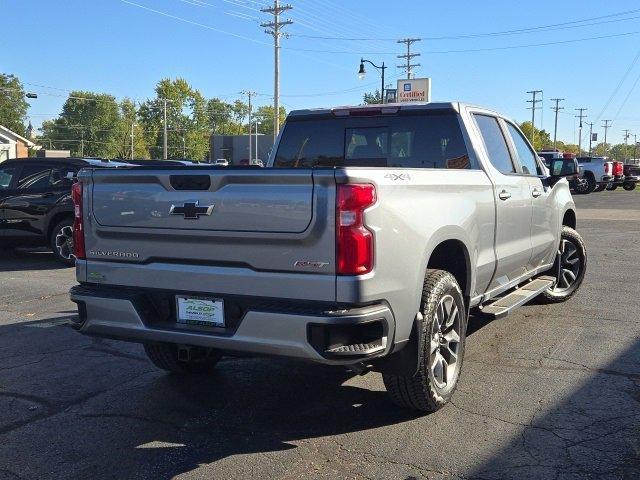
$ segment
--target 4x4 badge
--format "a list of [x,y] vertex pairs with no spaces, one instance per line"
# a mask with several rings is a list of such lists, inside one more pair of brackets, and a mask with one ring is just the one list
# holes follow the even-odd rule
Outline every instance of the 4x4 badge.
[[178,206],[172,205],[169,213],[172,215],[183,215],[185,219],[198,219],[200,215],[205,215],[209,216],[212,213],[214,206],[213,204],[206,206],[199,206],[199,202],[197,201],[195,202],[187,202],[182,206]]

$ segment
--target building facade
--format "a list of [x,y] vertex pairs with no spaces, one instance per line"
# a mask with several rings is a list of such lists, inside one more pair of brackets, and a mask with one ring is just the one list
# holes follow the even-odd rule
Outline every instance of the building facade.
[[[243,160],[245,161],[256,158],[261,160],[266,163],[274,143],[274,139],[273,135],[256,134],[251,135],[252,151],[250,156],[249,152],[249,135],[246,134],[242,135],[211,135],[211,160],[212,162],[218,159],[227,159],[231,165],[240,165]],[[257,147],[257,158],[256,155],[256,145]]]

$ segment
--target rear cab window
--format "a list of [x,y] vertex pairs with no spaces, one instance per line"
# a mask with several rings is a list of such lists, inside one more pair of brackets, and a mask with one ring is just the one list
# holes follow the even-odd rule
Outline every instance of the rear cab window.
[[451,110],[442,111],[434,110],[417,113],[360,117],[310,117],[298,119],[294,118],[287,121],[272,165],[277,168],[353,167],[428,168],[451,169],[477,169],[478,167],[469,155],[457,113]]

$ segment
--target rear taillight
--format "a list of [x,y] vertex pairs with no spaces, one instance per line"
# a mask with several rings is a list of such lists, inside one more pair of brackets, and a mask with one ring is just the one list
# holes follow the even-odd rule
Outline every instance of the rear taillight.
[[364,210],[376,202],[376,194],[375,187],[370,184],[346,184],[337,186],[336,211],[336,245],[337,255],[336,270],[338,275],[362,275],[372,271],[374,260],[374,242],[373,233],[364,226]]
[[84,235],[83,214],[83,204],[82,200],[83,194],[82,183],[76,182],[72,187],[72,199],[74,206],[73,242],[74,244],[74,253],[77,259],[86,259]]
[[624,163],[622,162],[614,162],[614,166],[613,167],[614,171],[613,175],[617,176],[622,175],[623,175],[624,171]]

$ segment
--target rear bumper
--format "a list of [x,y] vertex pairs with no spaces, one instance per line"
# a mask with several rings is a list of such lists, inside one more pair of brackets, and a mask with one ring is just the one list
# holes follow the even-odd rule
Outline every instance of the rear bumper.
[[628,175],[624,177],[624,182],[636,182],[640,181],[640,177],[635,175]]
[[[340,310],[332,309],[327,305],[302,306],[298,303],[288,305],[279,301],[257,301],[245,303],[234,319],[230,319],[227,329],[218,329],[183,325],[175,323],[175,313],[164,314],[153,305],[148,294],[140,290],[92,286],[75,286],[70,291],[71,300],[78,304],[79,318],[76,327],[83,334],[136,342],[164,342],[200,346],[224,351],[281,356],[310,360],[320,363],[344,365],[355,364],[388,354],[391,350],[395,331],[395,321],[390,308],[384,304],[347,308],[340,306]],[[363,346],[354,340],[355,348],[340,348],[335,342],[347,338],[356,338],[361,332],[371,336],[371,326],[381,333],[380,341],[372,341]],[[227,315],[227,302],[225,298],[225,315]],[[174,293],[162,293],[170,297]]]
[[603,175],[598,183],[608,183],[614,180],[614,177],[611,175]]

